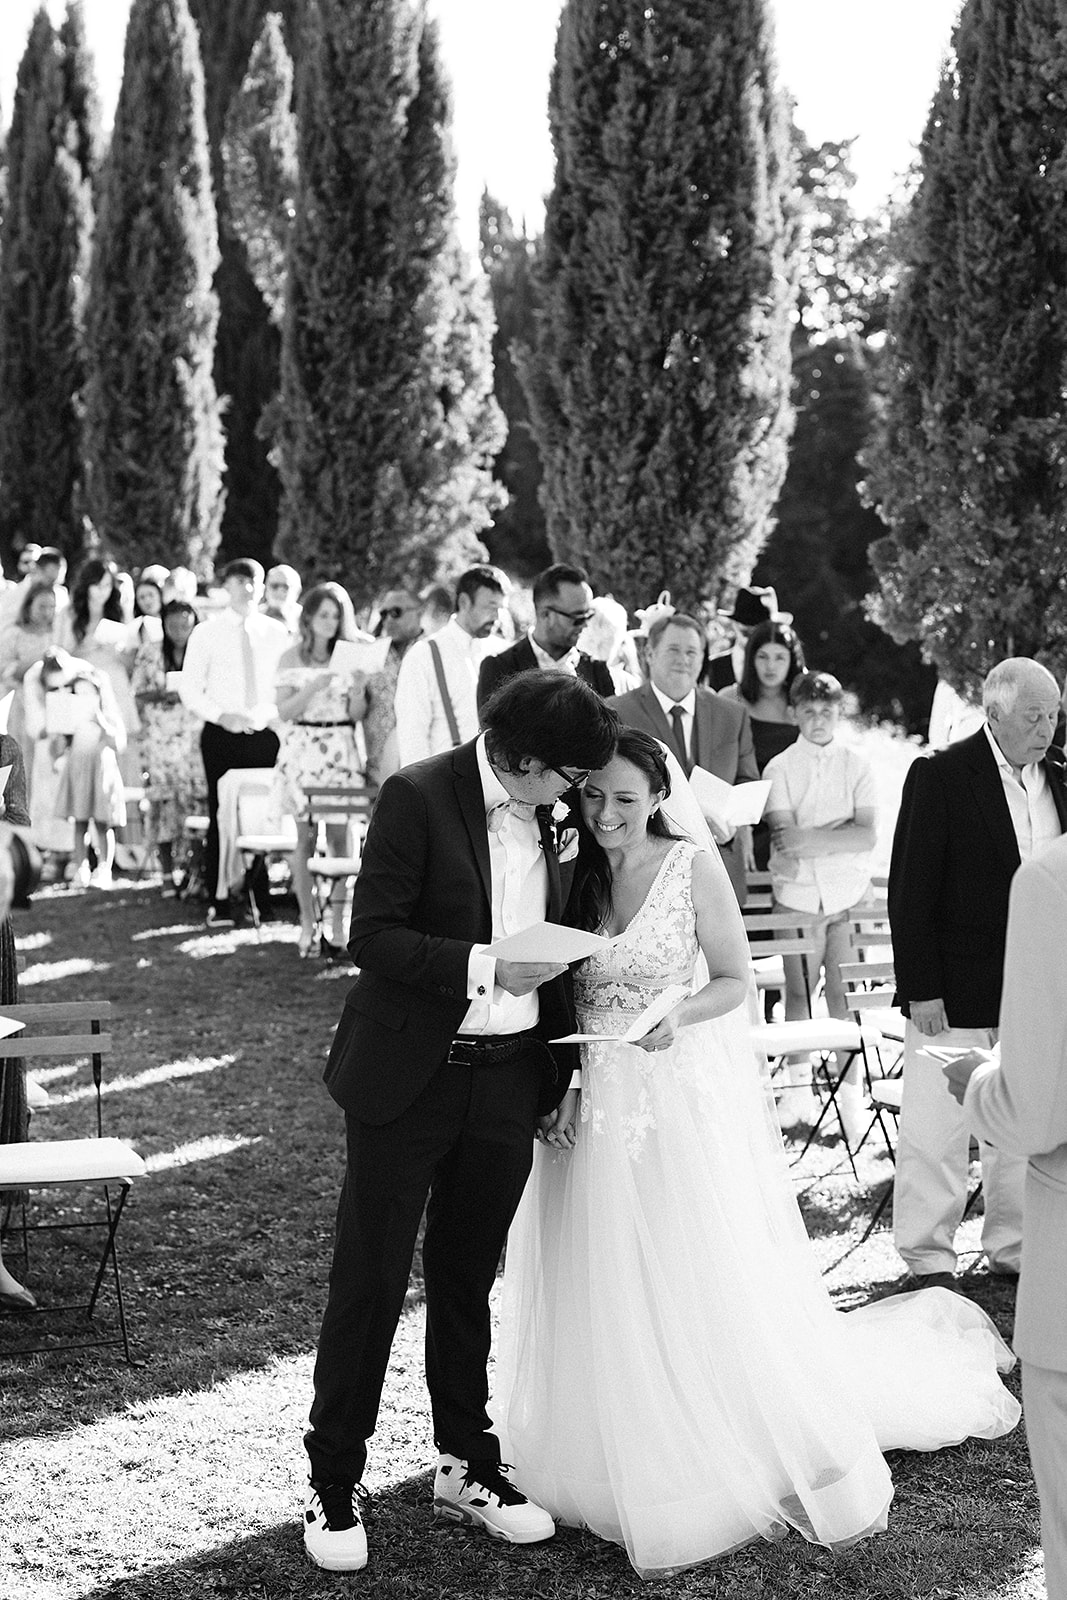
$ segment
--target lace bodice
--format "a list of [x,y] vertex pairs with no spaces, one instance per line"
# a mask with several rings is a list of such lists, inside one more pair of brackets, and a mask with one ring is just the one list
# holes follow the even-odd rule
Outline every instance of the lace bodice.
[[691,864],[697,848],[688,841],[678,841],[667,854],[641,908],[611,948],[589,958],[575,972],[575,1002],[582,1031],[623,1033],[634,1016],[638,1015],[666,986],[691,983],[698,954],[695,913],[691,893]]

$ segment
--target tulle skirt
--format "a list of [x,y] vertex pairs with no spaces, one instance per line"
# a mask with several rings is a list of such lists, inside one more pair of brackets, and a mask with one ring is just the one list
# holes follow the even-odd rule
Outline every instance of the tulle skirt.
[[885,1527],[893,1491],[883,1447],[935,1448],[973,1434],[992,1436],[1012,1428],[1020,1410],[996,1374],[1013,1359],[984,1313],[961,1297],[930,1289],[845,1315],[832,1310],[794,1198],[776,1122],[752,1060],[743,1011],[726,1018],[684,1030],[671,1051],[651,1055],[622,1043],[588,1047],[577,1147],[566,1155],[538,1147],[533,1173],[508,1240],[493,1413],[519,1486],[559,1518],[624,1545],[636,1570],[647,1577],[695,1565],[757,1538],[780,1539],[791,1527],[813,1542],[839,1549]]

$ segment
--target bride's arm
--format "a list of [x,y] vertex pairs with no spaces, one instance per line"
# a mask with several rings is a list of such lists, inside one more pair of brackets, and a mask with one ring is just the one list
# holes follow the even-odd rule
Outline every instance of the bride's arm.
[[666,1017],[639,1042],[642,1048],[653,1050],[666,1048],[681,1027],[723,1016],[743,1004],[748,987],[750,967],[748,946],[740,913],[730,881],[720,860],[702,852],[694,856],[692,866],[692,896],[696,914],[697,936],[710,973],[709,981],[692,995],[679,1002]]

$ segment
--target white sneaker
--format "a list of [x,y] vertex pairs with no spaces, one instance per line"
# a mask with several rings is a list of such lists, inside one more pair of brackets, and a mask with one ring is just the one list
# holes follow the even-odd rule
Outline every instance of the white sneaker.
[[503,1464],[488,1462],[467,1462],[447,1453],[441,1453],[434,1481],[434,1512],[436,1517],[482,1527],[491,1537],[517,1544],[540,1542],[552,1537],[556,1530],[552,1516],[520,1493],[505,1475],[510,1469]]
[[308,1556],[320,1568],[330,1571],[358,1571],[366,1566],[368,1557],[367,1541],[356,1498],[356,1489],[346,1484],[319,1484],[311,1481],[305,1498],[303,1540]]
[[111,889],[113,885],[112,869],[100,864],[91,874],[88,881],[90,886],[100,889]]
[[74,870],[69,881],[75,886],[83,888],[89,886],[91,880],[92,872],[88,860],[83,860]]

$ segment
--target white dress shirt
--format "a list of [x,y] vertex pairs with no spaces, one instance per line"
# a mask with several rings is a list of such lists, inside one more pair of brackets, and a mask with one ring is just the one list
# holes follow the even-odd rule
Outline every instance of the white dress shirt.
[[650,685],[673,731],[672,709],[676,706],[680,706],[682,713],[682,726],[690,763],[694,761],[694,748],[693,739],[695,718],[696,690],[695,686],[683,700],[675,701],[669,696],[664,694],[651,680]]
[[[853,821],[856,810],[877,807],[877,792],[872,768],[867,760],[852,748],[835,740],[822,747],[802,737],[768,763],[763,773],[772,783],[765,811],[791,811],[798,828],[823,828]],[[797,859],[797,877],[789,879],[774,875],[773,855],[771,864],[774,898],[788,908],[832,915],[853,905],[863,898],[870,884],[871,851],[863,850]]]
[[1018,776],[998,745],[987,723],[985,732],[996,761],[1018,845],[1021,861],[1025,862],[1043,850],[1063,834],[1058,814],[1043,768],[1037,762],[1026,765]]
[[[536,819],[526,820],[508,813],[498,831],[488,833],[492,896],[492,940],[496,941],[545,919],[548,902],[548,874]],[[537,992],[515,997],[495,984],[496,958],[485,954],[486,945],[474,945],[469,959],[467,996],[472,1001],[458,1031],[464,1034],[510,1034],[533,1029],[540,1013]],[[509,796],[488,762],[483,735],[477,742],[477,756],[486,812]]]
[[573,676],[577,676],[580,653],[576,644],[565,655],[557,659],[553,657],[538,644],[533,635],[533,630],[529,630],[527,637],[538,665],[542,670],[557,671]]
[[[224,714],[248,715],[256,731],[263,729],[277,719],[275,683],[279,659],[292,642],[284,626],[254,610],[244,619],[234,609],[229,608],[194,628],[188,640],[179,686],[182,702],[206,722],[218,724]],[[242,629],[251,643],[254,684],[253,704],[247,705],[245,687],[245,658]]]
[[[394,701],[398,755],[401,767],[451,749],[453,745],[428,639],[417,639],[408,649],[400,665]],[[493,650],[489,641],[473,638],[453,618],[431,638],[438,647],[461,742],[474,738],[480,728],[476,697],[478,674],[482,658]]]

